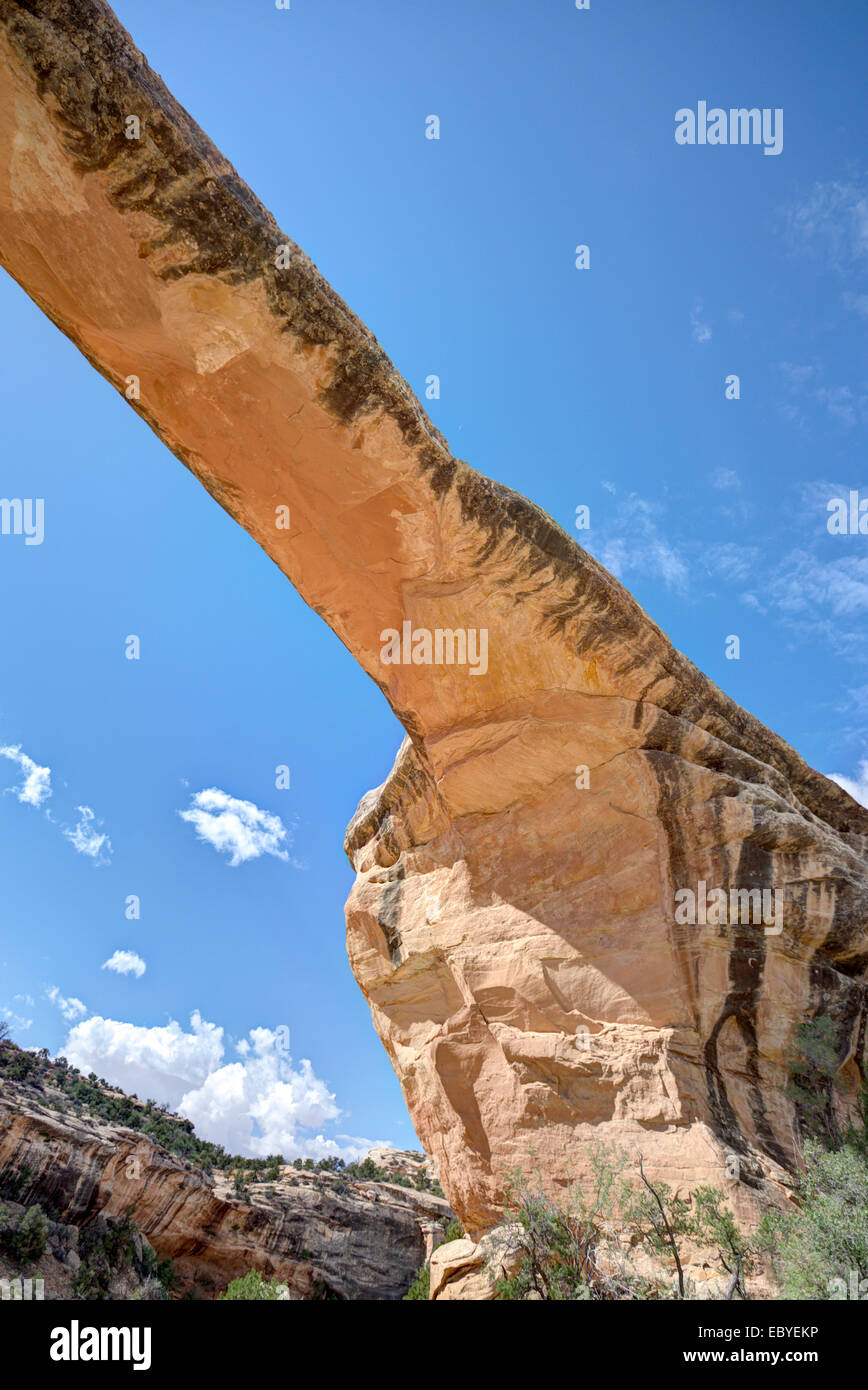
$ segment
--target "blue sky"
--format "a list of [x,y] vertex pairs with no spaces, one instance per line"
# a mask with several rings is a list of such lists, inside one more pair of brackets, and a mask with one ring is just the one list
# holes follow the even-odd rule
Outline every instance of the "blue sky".
[[[355,4],[348,0],[293,0],[289,12],[272,5],[121,0],[116,10],[155,69],[377,337],[421,398],[430,373],[441,377],[441,398],[424,402],[459,458],[531,496],[569,530],[582,504],[592,523],[578,538],[611,567],[679,648],[814,764],[868,798],[868,536],[828,534],[827,501],[855,489],[867,499],[868,169],[864,64],[868,11],[848,1],[710,5],[597,0],[580,12],[570,0]],[[43,544],[1,536],[0,800],[5,926],[0,954],[0,1004],[22,1046],[49,1046],[140,1092],[187,1107],[205,1134],[236,1148],[352,1153],[364,1139],[416,1144],[399,1089],[345,958],[343,904],[352,881],[341,838],[359,797],[386,776],[402,733],[382,697],[274,567],[11,281],[3,277],[0,412],[4,434],[3,496],[46,499]],[[675,111],[708,106],[783,109],[784,149],[676,145]],[[211,788],[261,810],[240,864],[196,834],[194,797]],[[141,636],[141,660],[125,660],[126,635]],[[590,270],[575,269],[576,245],[590,246]],[[725,400],[725,378],[739,375],[741,399]],[[141,919],[124,916],[129,894],[141,897]],[[440,117],[440,140],[424,138],[429,114]],[[725,640],[740,637],[740,660],[725,659]],[[278,789],[274,769],[286,764],[291,787]]]

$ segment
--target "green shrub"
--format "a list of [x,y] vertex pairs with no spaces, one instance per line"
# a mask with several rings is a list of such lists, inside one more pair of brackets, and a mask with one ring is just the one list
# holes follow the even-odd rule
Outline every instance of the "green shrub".
[[415,1277],[402,1301],[428,1301],[430,1296],[430,1269],[427,1262],[418,1269]]
[[850,1298],[863,1280],[868,1280],[868,1158],[856,1143],[850,1143],[828,1152],[815,1140],[805,1140],[805,1169],[797,1185],[798,1209],[765,1216],[762,1227],[785,1298],[803,1300]]
[[[731,1279],[726,1298],[738,1291],[745,1298],[744,1276],[754,1268],[756,1253],[737,1228],[721,1191],[707,1187],[695,1190],[690,1201],[646,1177],[641,1154],[638,1161],[639,1184],[623,1176],[624,1154],[599,1146],[590,1154],[591,1180],[586,1189],[572,1188],[559,1205],[518,1173],[507,1192],[506,1219],[520,1226],[521,1261],[516,1274],[495,1284],[496,1299],[517,1300],[533,1297],[547,1301],[601,1301],[685,1299],[695,1296],[684,1275],[681,1249],[685,1239],[716,1248],[718,1260]],[[676,1273],[674,1281],[663,1271],[649,1275],[638,1271],[632,1252],[643,1248]]]
[[795,1030],[789,1053],[789,1081],[784,1093],[794,1103],[802,1133],[829,1147],[838,1147],[842,1138],[835,1113],[834,1101],[840,1067],[837,1044],[837,1028],[831,1018],[820,1016],[805,1021]]
[[32,1173],[31,1169],[26,1165],[22,1165],[19,1169],[7,1168],[0,1175],[0,1191],[9,1201],[20,1201],[23,1194],[30,1184]]
[[250,1270],[247,1274],[231,1281],[225,1291],[218,1294],[218,1299],[225,1301],[270,1301],[283,1299],[287,1292],[287,1286],[275,1280],[264,1280],[258,1271]]
[[0,1249],[11,1260],[17,1264],[24,1266],[38,1260],[45,1251],[48,1229],[48,1221],[40,1206],[37,1204],[28,1208],[20,1215],[16,1216],[9,1212],[8,1208],[0,1208]]
[[79,1298],[90,1301],[110,1299],[113,1277],[129,1269],[140,1280],[157,1279],[165,1294],[169,1292],[177,1282],[171,1259],[160,1260],[145,1240],[140,1241],[138,1229],[128,1214],[120,1218],[110,1219],[100,1217],[80,1231],[79,1252],[82,1264],[73,1286],[73,1293]]

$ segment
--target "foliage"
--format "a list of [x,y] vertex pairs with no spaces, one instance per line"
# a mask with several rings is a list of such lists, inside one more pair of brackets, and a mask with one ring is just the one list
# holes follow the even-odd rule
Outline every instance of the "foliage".
[[108,1219],[99,1217],[91,1224],[82,1228],[79,1239],[79,1253],[82,1263],[73,1285],[73,1292],[78,1298],[90,1301],[108,1300],[112,1295],[112,1281],[120,1273],[129,1270],[141,1281],[155,1280],[161,1285],[162,1296],[166,1295],[175,1284],[176,1278],[171,1259],[161,1260],[141,1237],[137,1227],[128,1214],[120,1218]]
[[275,1280],[264,1280],[258,1271],[251,1269],[248,1273],[231,1281],[225,1291],[216,1295],[220,1301],[275,1301],[286,1297],[287,1286]]
[[21,1201],[22,1195],[29,1186],[32,1178],[32,1172],[28,1165],[23,1165],[17,1169],[9,1167],[0,1172],[0,1191],[9,1201]]
[[724,1197],[720,1190],[704,1185],[693,1193],[693,1217],[688,1232],[698,1244],[716,1246],[719,1260],[729,1278],[729,1287],[725,1296],[728,1301],[737,1292],[743,1300],[748,1297],[744,1278],[757,1270],[762,1247],[750,1241],[739,1229],[731,1212],[724,1204]]
[[403,1301],[428,1301],[430,1296],[430,1267],[426,1262],[417,1271],[416,1275],[407,1292],[403,1297]]
[[145,1274],[157,1280],[167,1294],[171,1292],[179,1282],[171,1258],[167,1257],[161,1259],[149,1244],[144,1244],[142,1262]]
[[235,1171],[233,1186],[233,1195],[243,1200],[250,1201],[250,1190],[245,1180],[244,1174],[241,1170]]
[[835,1100],[841,1064],[834,1021],[821,1015],[805,1022],[796,1030],[789,1058],[790,1082],[786,1092],[795,1104],[803,1136],[803,1167],[797,1179],[795,1209],[765,1215],[760,1233],[779,1279],[783,1297],[801,1300],[863,1298],[868,1291],[868,1086],[862,1086],[854,1112],[843,1126],[836,1113]]
[[515,1275],[495,1281],[495,1297],[500,1300],[522,1300],[531,1297],[545,1301],[604,1301],[655,1296],[653,1286],[631,1271],[622,1251],[622,1236],[619,1228],[628,1209],[631,1192],[620,1175],[624,1160],[619,1153],[597,1146],[590,1155],[592,1179],[587,1193],[577,1186],[570,1188],[560,1206],[544,1193],[538,1177],[532,1186],[517,1169],[507,1188],[505,1218],[521,1228],[522,1260]]
[[[795,1211],[769,1213],[764,1219],[762,1228],[785,1298],[802,1300],[860,1298],[868,1294],[868,1156],[860,1143],[844,1143],[834,1150],[825,1149],[817,1140],[807,1139],[804,1151],[805,1171],[801,1174],[797,1191],[799,1205]],[[858,1287],[865,1281],[861,1294]]]
[[39,1259],[45,1251],[48,1229],[48,1221],[40,1206],[36,1203],[19,1215],[12,1214],[8,1208],[0,1207],[0,1251],[17,1265],[25,1266]]
[[835,1113],[834,1097],[840,1065],[835,1024],[830,1018],[821,1016],[804,1021],[794,1032],[789,1055],[789,1081],[784,1093],[795,1105],[803,1133],[829,1147],[838,1147],[842,1138]]
[[[721,1191],[707,1186],[696,1189],[689,1199],[672,1192],[667,1185],[648,1181],[641,1154],[638,1158],[638,1184],[624,1176],[625,1157],[620,1151],[599,1146],[591,1153],[591,1181],[586,1192],[574,1186],[559,1205],[544,1193],[538,1180],[532,1187],[518,1172],[507,1193],[506,1218],[521,1227],[522,1260],[516,1275],[496,1282],[495,1298],[509,1300],[535,1298],[550,1301],[586,1301],[689,1299],[694,1295],[684,1272],[683,1242],[714,1248],[723,1269],[730,1277],[725,1298],[746,1297],[745,1277],[757,1267],[758,1252],[738,1229]],[[638,1271],[635,1252],[645,1250],[661,1265],[674,1268],[675,1280]]]

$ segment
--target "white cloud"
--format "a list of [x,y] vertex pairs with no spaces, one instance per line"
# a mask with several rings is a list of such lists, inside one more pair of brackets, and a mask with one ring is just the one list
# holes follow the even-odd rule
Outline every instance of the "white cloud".
[[810,193],[788,211],[789,232],[794,245],[822,256],[826,262],[842,272],[860,264],[868,255],[868,184],[855,182],[830,181],[825,183],[816,183]]
[[24,776],[24,781],[18,789],[12,789],[20,802],[40,809],[45,800],[52,795],[50,781],[51,769],[39,765],[27,755],[23,753],[20,745],[0,747],[0,756],[17,764]]
[[[25,1018],[15,1012],[7,1007],[0,1007],[0,1014],[13,1028],[25,1031],[31,1027],[33,1022],[32,1018]],[[15,996],[16,1000],[22,996]],[[33,1001],[28,1001],[32,1005]]]
[[868,419],[868,395],[864,392],[855,392],[847,385],[830,388],[819,388],[812,393],[812,399],[824,406],[832,417],[845,427],[850,428],[862,421]]
[[777,364],[777,368],[787,390],[795,394],[802,392],[810,381],[815,380],[822,374],[822,369],[816,364],[794,364],[787,361],[782,361]]
[[808,614],[825,613],[845,618],[868,611],[868,557],[856,555],[843,555],[837,560],[823,561],[809,552],[796,550],[789,553],[768,585],[768,592],[781,609],[790,614]]
[[753,569],[759,553],[756,547],[730,542],[705,544],[702,554],[703,561],[709,570],[732,582],[741,583],[748,579]]
[[231,866],[268,854],[285,861],[289,858],[286,849],[280,847],[285,843],[292,843],[288,831],[279,818],[257,807],[254,803],[238,799],[214,787],[194,793],[190,809],[178,812],[182,819],[193,825],[199,838],[230,857]]
[[300,1156],[318,1158],[333,1155],[349,1159],[361,1157],[371,1145],[364,1140],[341,1144],[321,1132],[342,1114],[333,1095],[305,1058],[296,1066],[285,1047],[286,1029],[253,1028],[235,1049],[242,1060],[224,1062],[223,1029],[205,1021],[194,1011],[189,1034],[174,1021],[165,1026],[151,1028],[95,1017],[73,1027],[62,1052],[71,1063],[85,1072],[94,1071],[128,1092],[166,1104],[193,1122],[200,1137],[223,1145],[228,1151],[257,1157],[280,1152],[288,1159]]
[[868,557],[843,553],[839,559],[827,561],[808,550],[800,549],[789,552],[772,572],[764,577],[763,598],[777,610],[788,629],[803,639],[828,641],[834,650],[847,659],[858,659],[864,651],[864,624],[868,606]]
[[694,339],[699,343],[704,343],[709,341],[712,337],[712,330],[709,324],[703,321],[703,304],[698,302],[691,314],[691,328]]
[[799,365],[788,362],[779,362],[776,367],[790,396],[801,397],[805,408],[790,402],[779,407],[781,414],[791,422],[803,427],[808,420],[804,409],[811,404],[823,407],[832,419],[847,429],[868,419],[868,393],[863,386],[855,389],[847,385],[827,386],[819,384],[824,373],[822,366],[816,363]]
[[686,589],[688,574],[687,566],[659,529],[658,520],[662,515],[662,509],[658,504],[648,502],[633,493],[617,504],[614,523],[610,529],[611,535],[599,544],[588,541],[585,546],[620,580],[631,572],[661,577],[668,587],[681,591]]
[[838,784],[863,806],[868,807],[868,757],[861,760],[856,776],[852,778],[839,774],[829,774],[830,779]]
[[146,972],[146,962],[135,952],[124,950],[116,950],[111,957],[102,964],[101,969],[107,969],[116,973],[125,975],[133,973],[138,979]]
[[186,1034],[174,1019],[164,1026],[146,1027],[109,1019],[96,1015],[72,1028],[62,1051],[70,1062],[86,1073],[93,1071],[143,1099],[153,1098],[175,1109],[187,1090],[201,1086],[209,1074],[219,1066],[223,1052],[223,1029],[204,1021],[196,1011],[191,1018],[191,1032]]
[[868,294],[859,294],[848,291],[843,294],[843,302],[845,307],[863,317],[868,317]]
[[73,845],[77,852],[100,862],[105,862],[111,856],[112,850],[111,842],[105,833],[100,833],[95,829],[96,819],[93,810],[86,806],[76,806],[81,818],[73,829],[65,828],[62,833]]
[[[23,783],[17,788],[10,788],[21,802],[40,809],[53,793],[51,785],[51,769],[40,765],[23,752],[20,745],[0,745],[0,756],[17,764],[23,776]],[[73,828],[64,827],[61,832],[73,845],[77,852],[92,858],[98,865],[107,862],[112,852],[112,847],[107,835],[96,830],[94,812],[87,806],[78,806],[79,821]],[[45,816],[52,822],[56,819],[49,809],[45,808]]]
[[724,491],[729,490],[741,488],[741,481],[736,471],[723,467],[718,467],[712,474],[710,478],[710,483],[715,489]]
[[739,595],[740,601],[746,606],[762,614],[767,613],[768,609],[760,603],[755,594],[748,591]]
[[87,1006],[79,999],[75,997],[64,997],[56,986],[52,986],[46,990],[46,996],[60,1011],[64,1019],[68,1022],[73,1022],[84,1017],[88,1011]]

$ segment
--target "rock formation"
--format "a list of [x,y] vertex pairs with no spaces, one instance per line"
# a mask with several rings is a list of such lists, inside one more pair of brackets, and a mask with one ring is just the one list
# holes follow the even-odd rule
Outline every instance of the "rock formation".
[[[387,1182],[360,1182],[325,1172],[307,1172],[284,1166],[277,1182],[252,1182],[247,1201],[234,1194],[227,1172],[211,1176],[158,1145],[141,1132],[68,1111],[63,1093],[0,1079],[0,1206],[7,1206],[10,1188],[27,1207],[38,1203],[56,1219],[49,1250],[42,1265],[26,1274],[45,1277],[46,1297],[66,1297],[80,1268],[78,1230],[130,1216],[161,1259],[171,1258],[179,1283],[176,1292],[208,1299],[251,1268],[287,1284],[292,1299],[398,1300],[404,1296],[418,1269],[441,1239],[452,1212],[444,1198]],[[397,1153],[389,1165],[401,1172],[403,1155]],[[0,1276],[16,1273],[0,1262]],[[113,1296],[130,1297],[122,1288]]]
[[[0,0],[0,258],[10,273],[270,556],[376,682],[408,733],[390,776],[360,804],[346,841],[358,877],[347,908],[349,955],[426,1150],[436,1156],[445,1193],[473,1236],[498,1222],[506,1170],[536,1161],[550,1186],[584,1176],[589,1141],[609,1138],[644,1154],[649,1173],[682,1187],[704,1180],[755,1193],[792,1165],[797,1118],[784,1092],[795,1025],[818,1015],[832,1018],[842,1080],[851,1093],[865,1069],[867,812],[730,699],[678,652],[618,582],[536,506],[456,460],[378,344],[169,93],[101,0]],[[778,892],[780,924],[716,921],[714,911],[678,915],[684,889],[705,901],[705,890]]]

